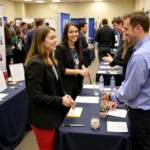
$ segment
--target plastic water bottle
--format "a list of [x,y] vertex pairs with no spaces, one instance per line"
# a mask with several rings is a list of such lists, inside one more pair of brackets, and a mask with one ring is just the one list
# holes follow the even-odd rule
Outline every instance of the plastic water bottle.
[[116,91],[115,84],[115,79],[113,75],[110,80],[110,92],[115,92]]
[[99,79],[99,86],[100,94],[102,94],[100,93],[104,91],[104,79],[102,75],[101,75]]

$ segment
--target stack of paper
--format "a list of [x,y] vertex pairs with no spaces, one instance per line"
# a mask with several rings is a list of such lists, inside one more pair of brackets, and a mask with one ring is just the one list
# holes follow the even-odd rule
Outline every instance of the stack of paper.
[[118,71],[114,70],[110,71],[107,71],[111,74],[118,74]]
[[86,84],[82,87],[85,89],[93,89],[93,85],[91,84]]
[[117,109],[113,110],[109,110],[107,115],[118,117],[125,118],[127,113],[127,111],[122,109]]
[[2,99],[8,95],[9,94],[0,93],[0,99]]
[[106,72],[107,71],[100,70],[96,72],[99,74],[105,74]]
[[75,101],[75,102],[80,103],[99,103],[99,97],[93,96],[95,97],[89,96],[77,96],[76,100]]
[[110,66],[100,66],[101,69],[110,69]]
[[81,107],[77,107],[74,109],[70,108],[69,113],[68,111],[67,117],[74,118],[80,118],[83,108]]
[[128,132],[128,130],[126,122],[115,122],[107,121],[107,132]]

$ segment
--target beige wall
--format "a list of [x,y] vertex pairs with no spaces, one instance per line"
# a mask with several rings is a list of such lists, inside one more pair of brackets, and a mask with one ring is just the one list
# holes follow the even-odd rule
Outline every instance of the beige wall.
[[63,12],[70,13],[72,18],[75,17],[75,18],[80,17],[90,17],[95,18],[98,22],[102,21],[100,20],[105,17],[109,19],[110,23],[112,19],[112,18],[116,16],[120,16],[127,12],[130,12],[135,10],[135,5],[134,1],[126,0],[128,1],[122,2],[88,2],[78,3],[78,5],[76,6],[72,4],[74,3],[68,3],[50,4],[26,4],[26,17],[32,18],[33,17],[39,17],[46,18],[55,17],[55,12]]
[[14,21],[14,20],[16,17],[17,12],[16,11],[16,4],[17,3],[6,0],[0,0],[0,4],[3,5],[3,16],[4,16],[8,17],[8,21]]
[[135,3],[135,10],[142,10],[144,7],[144,11],[150,10],[150,0],[136,0]]

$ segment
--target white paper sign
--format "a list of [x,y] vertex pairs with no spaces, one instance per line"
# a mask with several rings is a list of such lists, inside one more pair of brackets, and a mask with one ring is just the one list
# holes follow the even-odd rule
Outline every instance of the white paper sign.
[[107,132],[128,132],[128,130],[126,122],[115,122],[107,121]]
[[22,63],[18,64],[13,64],[9,65],[12,78],[13,81],[20,81],[25,80],[24,73],[24,68]]
[[110,69],[110,66],[100,66],[101,69]]
[[4,77],[2,70],[0,70],[0,92],[5,91],[3,90],[7,89],[7,87]]
[[93,89],[93,85],[89,84],[85,84],[83,87],[83,89]]
[[0,99],[2,99],[8,95],[9,94],[0,93]]
[[97,71],[98,74],[105,74],[107,72],[105,71],[100,70],[102,71]]
[[109,110],[107,115],[118,117],[125,118],[127,113],[127,111],[122,109],[117,109],[113,110]]
[[75,102],[80,103],[99,103],[99,97],[85,96],[77,96],[76,100],[75,101]]

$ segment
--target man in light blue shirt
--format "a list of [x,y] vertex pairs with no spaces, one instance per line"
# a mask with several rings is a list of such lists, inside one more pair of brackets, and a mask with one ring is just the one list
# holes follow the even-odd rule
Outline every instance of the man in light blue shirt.
[[128,112],[131,130],[132,142],[133,150],[150,150],[150,36],[148,35],[150,23],[149,17],[143,12],[133,12],[135,13],[128,14],[123,17],[124,23],[124,30],[125,34],[129,37],[133,45],[135,45],[134,49],[133,50],[134,52],[128,63],[126,75],[125,79],[121,86],[119,87],[118,91],[110,94],[109,92],[105,93],[105,94],[102,99],[106,99],[111,100],[110,104],[110,108],[116,108],[117,104],[120,102],[127,104],[129,110]]

